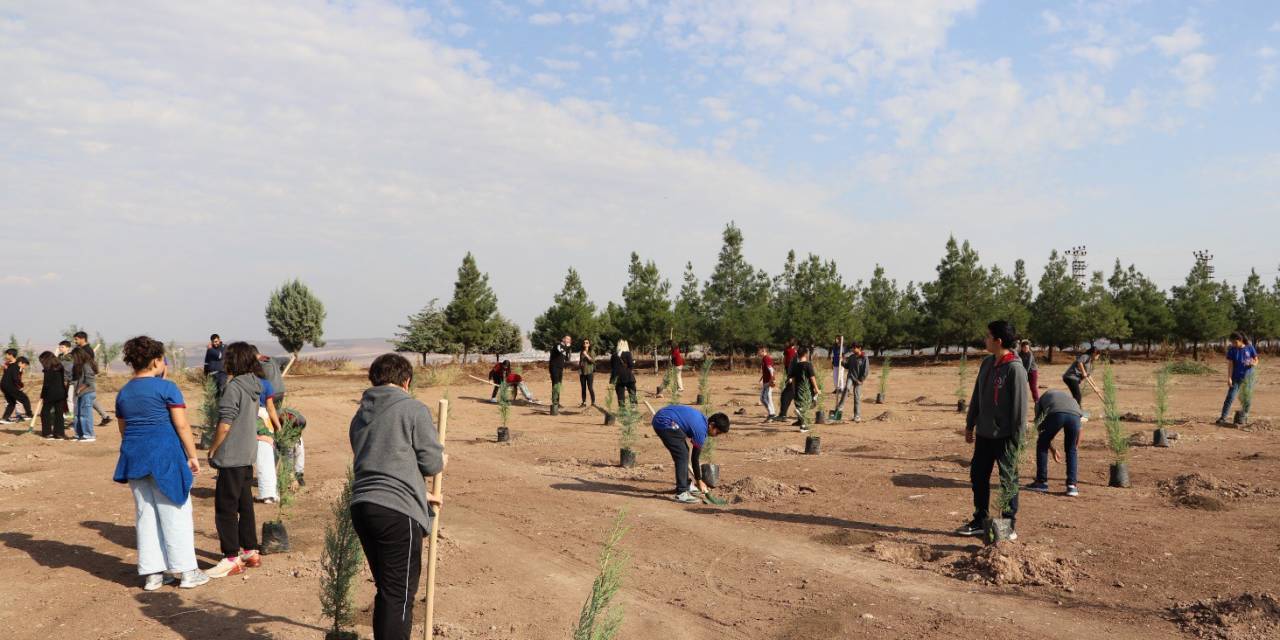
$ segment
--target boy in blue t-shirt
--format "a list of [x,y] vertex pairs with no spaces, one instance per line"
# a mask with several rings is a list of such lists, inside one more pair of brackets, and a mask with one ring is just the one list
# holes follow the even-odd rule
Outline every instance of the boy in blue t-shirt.
[[676,475],[676,501],[684,503],[701,503],[700,499],[691,495],[689,474],[691,469],[699,491],[705,492],[707,488],[701,477],[699,458],[700,452],[708,437],[713,437],[729,432],[730,422],[725,413],[716,413],[708,418],[695,408],[683,405],[669,405],[659,410],[654,414],[651,424],[659,438],[672,456]]
[[[1217,424],[1222,425],[1228,424],[1227,417],[1236,396],[1241,386],[1249,377],[1253,369],[1259,362],[1258,354],[1254,346],[1249,344],[1242,332],[1236,331],[1231,334],[1230,341],[1232,346],[1228,348],[1226,355],[1228,362],[1228,391]],[[1247,399],[1242,399],[1241,408],[1242,419],[1247,420],[1251,402]]]

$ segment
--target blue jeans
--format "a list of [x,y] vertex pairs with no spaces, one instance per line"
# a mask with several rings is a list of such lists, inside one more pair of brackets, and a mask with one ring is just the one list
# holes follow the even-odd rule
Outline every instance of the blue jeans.
[[1060,431],[1064,431],[1064,447],[1066,459],[1066,484],[1077,485],[1078,459],[1077,442],[1082,428],[1080,416],[1066,413],[1050,413],[1041,424],[1036,452],[1037,469],[1035,479],[1036,483],[1047,483],[1049,450],[1052,441]]
[[94,418],[92,408],[97,392],[89,391],[76,396],[75,429],[75,433],[78,438],[94,438]]
[[[1237,396],[1242,385],[1245,384],[1245,379],[1233,381],[1229,387],[1221,412],[1220,419],[1226,420],[1230,411],[1231,407]],[[1242,401],[1241,406],[1241,411],[1247,418],[1250,408],[1246,403]]]

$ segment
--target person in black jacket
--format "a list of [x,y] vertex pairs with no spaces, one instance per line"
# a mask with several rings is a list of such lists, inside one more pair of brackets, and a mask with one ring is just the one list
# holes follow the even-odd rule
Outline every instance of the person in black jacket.
[[[1026,373],[1016,352],[1016,334],[1012,323],[1000,320],[989,323],[985,346],[991,354],[983,360],[980,366],[966,417],[965,440],[975,446],[970,467],[974,509],[973,519],[955,532],[966,537],[980,535],[985,531],[990,499],[990,474],[998,463],[1001,484],[1011,486],[1014,496],[1001,515],[1014,523],[1018,508],[1017,492],[1018,484],[1017,456],[1019,445],[1025,434],[1029,389]],[[1017,539],[1014,531],[1009,539]]]
[[218,395],[220,395],[225,387],[227,377],[224,367],[226,348],[218,334],[211,334],[204,361],[204,372],[206,376],[214,375]]
[[631,404],[634,406],[637,402],[636,380],[632,371],[634,364],[627,340],[619,340],[611,360],[611,375],[617,396],[619,408],[623,407],[624,397],[624,392],[629,392]]
[[65,380],[65,370],[57,357],[50,350],[40,353],[39,359],[44,375],[40,396],[41,404],[40,418],[42,427],[41,436],[47,439],[66,439],[64,415],[66,411],[67,387]]
[[572,345],[572,339],[570,335],[565,335],[560,342],[551,349],[549,360],[549,368],[552,386],[551,397],[551,406],[560,407],[560,392],[563,379],[563,374],[570,361]]
[[30,418],[32,411],[29,398],[23,390],[22,374],[26,366],[27,361],[26,357],[18,357],[18,350],[10,348],[4,352],[4,365],[3,374],[0,374],[0,389],[6,402],[6,407],[1,422],[6,423],[15,422],[12,418],[16,405],[21,404],[25,412],[25,417]]

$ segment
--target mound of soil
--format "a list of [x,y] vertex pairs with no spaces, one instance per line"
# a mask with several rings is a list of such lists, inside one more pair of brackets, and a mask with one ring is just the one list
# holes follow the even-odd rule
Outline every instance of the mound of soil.
[[1220,480],[1209,474],[1191,473],[1180,475],[1168,480],[1164,480],[1157,483],[1158,489],[1161,494],[1175,499],[1195,494],[1211,494],[1227,500],[1236,500],[1254,496],[1275,496],[1278,492],[1274,489],[1255,487],[1247,484]]
[[1228,509],[1227,504],[1218,498],[1208,495],[1194,493],[1180,496],[1175,499],[1175,504],[1183,507],[1208,511],[1224,511]]
[[15,490],[19,488],[30,484],[32,481],[22,478],[1,472],[0,473],[0,489],[6,489]]
[[874,543],[869,550],[877,559],[894,564],[914,568],[922,568],[927,564],[938,559],[940,555],[932,550],[928,545],[917,543],[885,540]]
[[765,477],[754,477],[748,476],[722,487],[717,491],[728,497],[729,501],[734,504],[752,501],[766,502],[783,498],[787,498],[815,492],[814,488],[803,486],[796,487]]
[[912,400],[911,403],[919,405],[932,404],[928,399],[927,396],[921,395]]
[[1264,640],[1280,637],[1280,603],[1274,595],[1267,593],[1245,593],[1234,597],[1212,598],[1174,606],[1169,609],[1171,617],[1183,630],[1200,638],[1219,640]]
[[815,536],[814,540],[820,543],[837,547],[852,547],[872,543],[879,539],[879,535],[872,532],[847,529],[838,529],[831,532]]
[[1059,588],[1071,587],[1083,574],[1075,561],[1057,556],[1047,549],[1038,546],[1013,543],[999,543],[984,548],[969,556],[964,556],[952,563],[951,570],[953,576],[968,581],[999,585],[1044,586]]
[[872,419],[875,421],[882,422],[889,421],[893,419],[893,415],[891,411],[886,411]]

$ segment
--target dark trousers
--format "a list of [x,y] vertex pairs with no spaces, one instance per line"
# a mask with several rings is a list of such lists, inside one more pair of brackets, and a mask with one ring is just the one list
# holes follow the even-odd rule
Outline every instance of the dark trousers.
[[781,393],[781,399],[780,410],[777,415],[780,418],[785,418],[787,415],[789,407],[795,399],[795,386],[792,384],[787,384],[783,389]]
[[1078,459],[1077,441],[1082,428],[1080,416],[1064,413],[1050,413],[1041,423],[1036,452],[1037,469],[1035,480],[1039,483],[1048,483],[1048,467],[1049,449],[1053,440],[1059,431],[1064,432],[1064,447],[1066,459],[1066,485],[1077,485]]
[[560,392],[563,380],[563,368],[552,367],[550,370],[550,375],[552,387],[551,394],[551,402],[553,405],[560,406]]
[[492,390],[491,395],[491,400],[496,398],[501,385],[504,379],[502,374],[491,372],[489,375],[489,380],[495,385]]
[[994,467],[998,464],[1000,482],[1007,483],[1013,488],[1014,496],[1008,508],[1002,512],[1002,517],[1015,519],[1018,508],[1018,499],[1017,495],[1018,481],[1015,456],[1017,445],[1012,438],[989,439],[978,436],[975,440],[973,456],[970,469],[974,508],[974,521],[983,522],[988,518],[990,497],[990,477]]
[[596,398],[594,388],[594,374],[580,374],[579,378],[581,388],[582,402],[586,404],[588,393],[590,394],[591,401],[591,405],[595,406]]
[[1038,381],[1038,369],[1034,369],[1027,372],[1032,401],[1033,403],[1039,400]]
[[63,407],[65,400],[60,401],[46,402],[42,405],[40,415],[42,427],[41,435],[44,437],[52,436],[61,439],[65,438],[65,424]]
[[[12,415],[17,404],[21,404],[27,417],[34,415],[29,398],[25,392],[19,389],[7,389],[2,392],[6,401],[6,408],[3,415],[3,419],[8,420]],[[17,366],[16,364],[10,366]]]
[[375,504],[361,502],[351,506],[350,511],[354,528],[359,538],[376,586],[372,624],[375,640],[409,640],[412,628],[414,600],[419,583],[424,532],[419,524],[409,516]]
[[637,404],[637,397],[636,382],[633,380],[629,382],[616,382],[615,387],[619,408],[623,407],[624,399],[624,392],[630,393],[630,401],[631,405]]
[[690,461],[690,451],[683,431],[679,429],[661,428],[654,431],[670,453],[675,467],[677,493],[682,493],[688,491],[690,487],[689,467]]
[[1080,383],[1081,381],[1076,379],[1064,376],[1063,380],[1078,405],[1082,406],[1082,395]]
[[215,524],[223,557],[234,558],[242,551],[259,550],[252,492],[252,466],[219,468],[215,488]]

